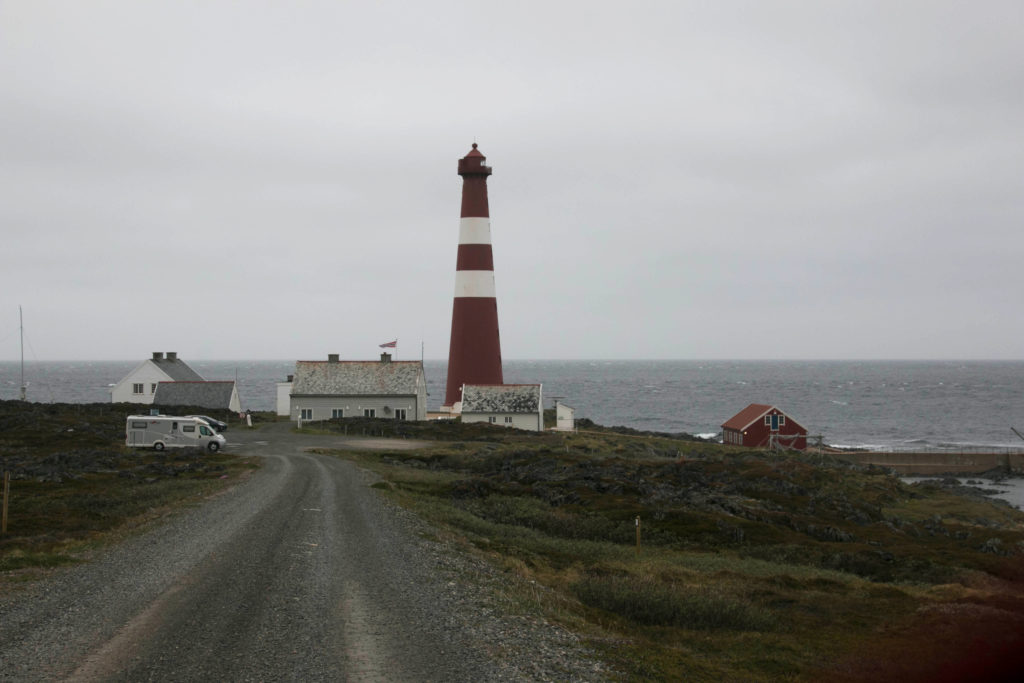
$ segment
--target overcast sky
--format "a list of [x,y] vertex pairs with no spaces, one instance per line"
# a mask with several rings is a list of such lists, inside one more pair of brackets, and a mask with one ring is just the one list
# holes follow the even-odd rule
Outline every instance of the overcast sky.
[[170,349],[187,359],[373,359],[381,342],[399,339],[398,358],[447,358],[462,188],[456,165],[475,139],[494,170],[489,187],[502,356],[517,358],[1021,358],[1024,341],[1024,1],[694,2],[344,2],[0,0],[0,359],[18,359],[18,304],[24,306],[27,359],[140,359]]

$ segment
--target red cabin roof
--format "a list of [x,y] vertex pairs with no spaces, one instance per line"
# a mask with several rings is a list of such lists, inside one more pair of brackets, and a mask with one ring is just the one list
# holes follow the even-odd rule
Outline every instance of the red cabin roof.
[[761,418],[767,413],[773,409],[773,406],[764,404],[751,404],[721,425],[722,428],[742,431]]

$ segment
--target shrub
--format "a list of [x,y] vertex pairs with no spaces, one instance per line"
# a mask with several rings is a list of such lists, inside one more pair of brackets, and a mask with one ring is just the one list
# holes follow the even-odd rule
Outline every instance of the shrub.
[[589,576],[573,584],[572,589],[577,598],[586,605],[618,615],[638,624],[652,626],[671,626],[696,630],[720,630],[761,631],[774,629],[775,621],[771,613],[748,602],[710,589],[661,583],[652,578],[627,576]]

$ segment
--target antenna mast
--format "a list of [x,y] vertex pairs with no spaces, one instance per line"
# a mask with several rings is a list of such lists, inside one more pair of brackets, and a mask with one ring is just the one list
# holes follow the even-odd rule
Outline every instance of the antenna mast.
[[26,401],[26,387],[24,377],[24,346],[23,319],[22,306],[19,304],[19,324],[20,336],[21,358],[21,374],[20,397],[20,401]]

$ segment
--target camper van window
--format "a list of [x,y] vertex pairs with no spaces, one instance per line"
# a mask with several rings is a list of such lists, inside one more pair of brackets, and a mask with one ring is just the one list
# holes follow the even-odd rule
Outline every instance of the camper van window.
[[134,429],[146,429],[148,423],[144,422],[133,421],[131,424],[131,428]]
[[200,433],[204,436],[210,436],[213,434],[212,433],[208,428],[204,426],[200,426]]
[[184,425],[183,428],[183,432],[195,432],[195,425]]
[[172,422],[172,431],[174,431],[178,429],[178,424],[175,420],[175,422]]

